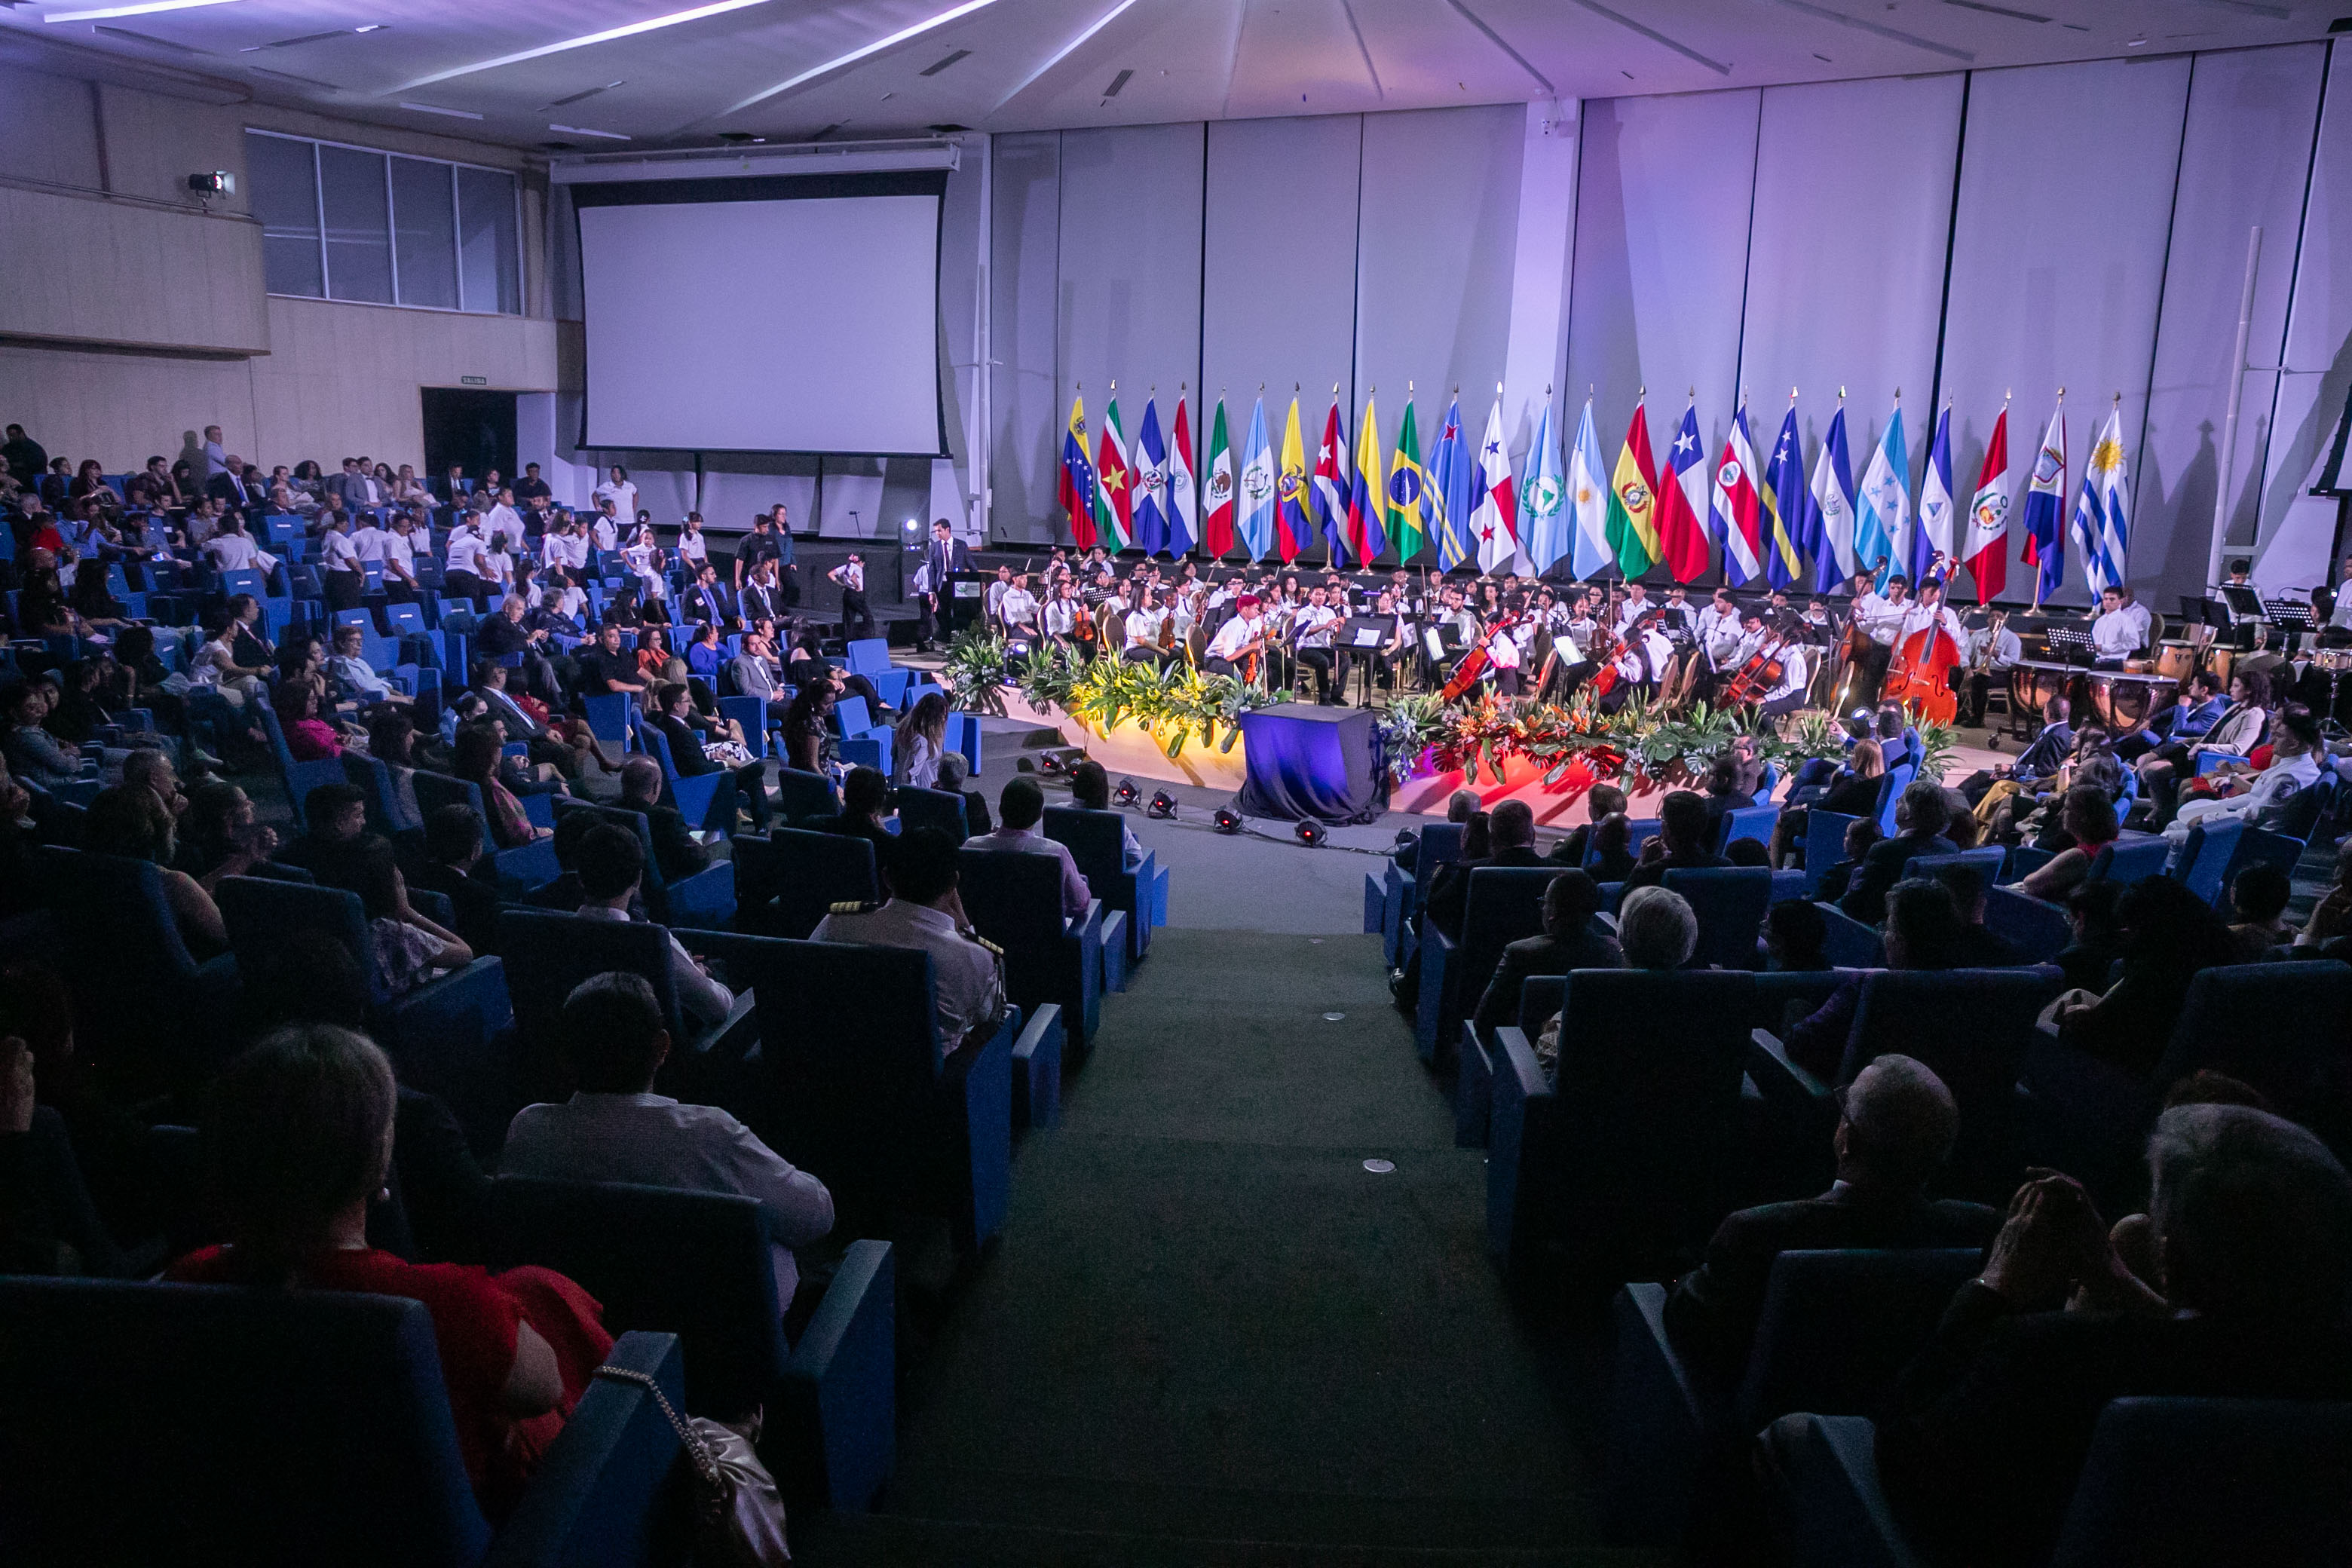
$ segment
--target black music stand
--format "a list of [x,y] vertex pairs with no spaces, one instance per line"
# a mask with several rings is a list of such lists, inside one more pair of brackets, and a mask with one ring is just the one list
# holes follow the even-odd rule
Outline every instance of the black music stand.
[[2298,648],[2302,635],[2317,633],[2319,624],[2313,606],[2307,602],[2283,599],[2263,601],[2267,620],[2285,634],[2280,651],[2292,655]]
[[1363,698],[1358,706],[1368,707],[1371,704],[1376,653],[1385,645],[1393,624],[1391,617],[1351,616],[1335,634],[1334,646],[1352,656],[1350,662],[1361,671],[1363,679]]
[[2046,647],[2054,659],[2070,664],[2075,662],[2078,656],[2083,666],[2087,668],[2095,662],[2095,653],[2090,630],[2086,627],[2053,625],[2044,628],[2043,635]]

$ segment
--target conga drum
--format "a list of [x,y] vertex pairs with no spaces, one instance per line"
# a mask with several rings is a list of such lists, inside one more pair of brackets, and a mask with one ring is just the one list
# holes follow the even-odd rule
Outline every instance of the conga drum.
[[2236,650],[2226,647],[2209,647],[2205,653],[2205,667],[2212,674],[2219,692],[2226,698],[2232,676]]
[[2161,679],[2177,684],[2186,681],[2197,668],[2196,648],[2185,639],[2166,639],[2160,643],[2155,670]]

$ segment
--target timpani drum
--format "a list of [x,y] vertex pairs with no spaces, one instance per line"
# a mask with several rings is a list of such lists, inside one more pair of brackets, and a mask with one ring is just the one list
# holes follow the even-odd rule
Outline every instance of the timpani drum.
[[2012,666],[2010,671],[2009,685],[2011,711],[2021,719],[2029,718],[2038,722],[2050,698],[2067,695],[2067,688],[2074,672],[2063,667],[2048,667],[2021,662]]
[[2119,736],[2139,727],[2147,717],[2151,704],[2150,685],[2157,678],[2151,674],[2105,670],[2085,671],[2093,711],[2111,736]]
[[2178,684],[2186,681],[2196,668],[2196,648],[2185,639],[2165,639],[2160,644],[2155,671],[2160,679]]

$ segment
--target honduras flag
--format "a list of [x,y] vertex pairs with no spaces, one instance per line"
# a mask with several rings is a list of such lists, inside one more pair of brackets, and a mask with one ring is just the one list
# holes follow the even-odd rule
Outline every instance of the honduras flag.
[[1854,542],[1854,494],[1847,441],[1843,395],[1817,458],[1811,482],[1811,497],[1822,542],[1816,555],[1816,590],[1826,593],[1843,584],[1857,570]]
[[1594,425],[1590,399],[1580,422],[1568,475],[1566,507],[1573,521],[1571,572],[1580,580],[1589,580],[1615,563],[1616,555],[1608,540],[1607,522],[1609,486]]
[[1907,451],[1898,395],[1885,432],[1862,479],[1857,500],[1855,543],[1858,570],[1871,570],[1881,592],[1898,568],[1898,553],[1907,542],[1910,507],[1907,481]]
[[1472,557],[1466,530],[1471,503],[1472,480],[1470,457],[1463,438],[1458,393],[1450,405],[1440,438],[1433,453],[1429,485],[1425,492],[1441,571],[1450,571]]
[[1910,552],[1911,579],[1915,585],[1926,582],[1938,555],[1944,559],[1943,572],[1950,572],[1954,544],[1954,510],[1949,433],[1950,405],[1948,402],[1938,416],[1920,499],[1917,522]]
[[2082,554],[2087,584],[2095,596],[2107,588],[2123,584],[2128,543],[2127,488],[2118,398],[2088,458],[2074,520],[2074,541]]
[[1136,446],[1136,460],[1132,474],[1131,543],[1150,556],[1168,550],[1169,531],[1166,504],[1167,459],[1154,395],[1149,396]]
[[1274,549],[1276,489],[1274,458],[1267,437],[1262,395],[1255,402],[1240,478],[1240,518],[1238,529],[1242,544],[1251,561],[1260,561]]

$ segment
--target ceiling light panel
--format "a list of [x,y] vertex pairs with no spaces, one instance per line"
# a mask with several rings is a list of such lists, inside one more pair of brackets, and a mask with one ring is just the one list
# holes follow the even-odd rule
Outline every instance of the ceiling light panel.
[[558,40],[417,78],[391,90],[406,91],[442,81],[510,66],[579,48],[592,47],[769,4],[769,0],[714,0],[708,4],[598,31]]
[[988,7],[995,0],[963,0],[958,5],[804,70],[739,101],[724,112],[730,115],[829,75]]
[[47,13],[41,19],[46,23],[64,23],[103,20],[200,8],[230,3],[234,0],[141,0],[137,3]]

